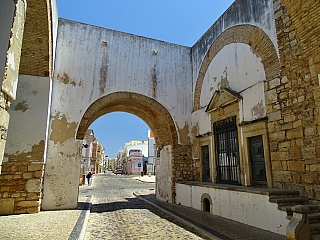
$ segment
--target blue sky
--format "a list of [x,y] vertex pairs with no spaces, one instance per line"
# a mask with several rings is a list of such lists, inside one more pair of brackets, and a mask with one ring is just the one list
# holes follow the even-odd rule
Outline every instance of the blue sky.
[[[106,28],[178,44],[186,46],[192,46],[223,13],[232,4],[233,0],[128,0],[57,0],[58,12],[59,17]],[[89,127],[94,130],[95,135],[103,145],[109,157],[116,157],[118,150],[123,147],[125,142],[132,140],[147,140],[147,133],[149,128],[142,120],[131,114],[125,113],[115,112],[102,116]]]

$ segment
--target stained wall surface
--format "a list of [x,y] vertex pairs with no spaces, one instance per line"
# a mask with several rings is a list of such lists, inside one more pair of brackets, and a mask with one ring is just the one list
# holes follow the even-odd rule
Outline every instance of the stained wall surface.
[[[60,18],[59,24],[54,78],[53,83],[50,136],[44,186],[44,197],[43,208],[48,208],[53,205],[57,207],[73,207],[66,200],[71,198],[76,199],[77,189],[78,169],[80,162],[76,153],[78,146],[75,138],[78,126],[88,108],[99,99],[118,92],[139,94],[155,100],[159,104],[169,111],[177,132],[181,130],[179,142],[183,144],[189,144],[191,135],[189,127],[191,123],[192,96],[190,48],[146,38],[65,20]],[[141,111],[138,106],[127,106],[128,112]],[[158,119],[145,119],[151,126],[157,124]],[[155,105],[151,102],[147,103],[151,108]],[[121,106],[114,110],[122,111]],[[61,174],[65,175],[63,179],[58,177]],[[63,184],[63,188],[57,187]],[[56,198],[57,194],[61,198]]]

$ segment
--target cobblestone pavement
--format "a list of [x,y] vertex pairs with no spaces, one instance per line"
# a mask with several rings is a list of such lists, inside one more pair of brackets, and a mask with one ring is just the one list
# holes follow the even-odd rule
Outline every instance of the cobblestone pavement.
[[154,189],[154,183],[143,183],[136,181],[131,177],[122,175],[115,175],[109,172],[106,174],[94,175],[92,186],[85,186],[80,188],[80,196],[85,197],[92,196],[92,206],[86,233],[85,239],[146,239],[205,239],[183,226],[170,216],[133,196],[134,191],[141,191],[149,189]]

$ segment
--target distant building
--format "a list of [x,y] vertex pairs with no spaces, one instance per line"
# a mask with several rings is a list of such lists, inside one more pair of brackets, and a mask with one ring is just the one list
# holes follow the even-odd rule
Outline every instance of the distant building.
[[80,174],[82,175],[88,173],[90,170],[91,172],[91,164],[93,145],[94,137],[94,133],[92,129],[89,129],[87,130],[82,143],[82,151],[81,167]]
[[115,169],[117,165],[116,165],[118,158],[107,158],[107,168],[113,170]]
[[[125,143],[124,147],[123,158],[123,163],[122,161],[123,166],[122,168],[125,172],[127,174],[139,174],[142,172],[146,172],[146,165],[148,161],[148,141],[142,140],[132,140],[132,141]],[[138,157],[138,153],[139,151],[139,155]]]

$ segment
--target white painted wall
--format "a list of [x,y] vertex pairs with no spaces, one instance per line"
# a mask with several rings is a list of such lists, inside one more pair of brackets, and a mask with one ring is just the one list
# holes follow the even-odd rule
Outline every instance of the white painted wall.
[[[72,139],[66,141],[61,144],[60,143],[54,144],[54,141],[49,141],[48,147],[47,162],[45,167],[44,184],[44,191],[42,207],[43,210],[62,209],[71,209],[76,208],[77,204],[79,180],[80,176],[80,169],[81,155],[79,149],[81,150],[82,142]],[[56,151],[52,151],[53,148]]]
[[[179,128],[183,128],[186,122],[191,124],[192,96],[190,48],[182,46],[128,34],[60,19],[58,37],[54,92],[55,99],[53,99],[53,113],[64,114],[74,121],[78,122],[89,105],[99,98],[113,92],[124,91],[139,93],[155,99],[169,110]],[[156,94],[153,96],[151,80],[153,68],[156,68],[157,88]],[[62,77],[65,73],[75,85],[62,83],[57,80],[58,76]],[[105,74],[106,79],[105,86],[99,85],[101,74]],[[157,54],[153,56],[153,50],[157,50]],[[71,114],[69,108],[75,109]]]
[[[114,92],[125,91],[139,93],[155,99],[169,110],[177,126],[182,129],[186,124],[191,125],[192,96],[190,48],[110,30],[60,19],[59,24],[57,45],[54,77],[53,81],[50,134],[54,134],[52,127],[53,119],[65,119],[71,125],[78,125],[84,113],[91,104],[101,97]],[[63,142],[56,142],[49,138],[48,151],[44,189],[43,209],[68,208],[76,205],[77,198],[80,158],[77,159],[77,143],[74,136]],[[151,81],[154,69],[156,74],[157,88],[153,93]],[[164,183],[167,192],[171,192],[171,183]],[[59,174],[64,174],[63,182],[57,181]],[[166,198],[171,201],[171,195],[165,193]],[[60,183],[64,186],[57,187]],[[171,163],[168,167],[171,171]],[[155,55],[153,51],[158,51]],[[69,199],[67,203],[64,199]]]
[[202,87],[200,99],[200,105],[205,108],[209,103],[215,91],[220,90],[222,87],[227,85],[227,87],[239,93],[244,99],[244,106],[246,107],[240,119],[246,119],[249,121],[254,119],[250,111],[255,105],[262,101],[263,107],[265,105],[263,84],[259,84],[266,79],[263,65],[260,57],[255,54],[252,50],[251,47],[245,44],[238,43],[236,44],[229,44],[222,49],[211,62],[205,75]]
[[198,75],[201,64],[205,55],[210,47],[219,35],[224,31],[233,26],[246,24],[256,26],[263,30],[270,39],[278,52],[275,24],[274,23],[274,19],[273,0],[236,0],[230,7],[206,32],[194,45],[192,48],[193,70],[193,77],[194,87]]
[[157,177],[156,186],[156,198],[165,201],[172,202],[172,195],[171,191],[172,187],[172,147],[170,146],[164,146],[161,151],[160,154],[160,158],[156,163],[156,173]]
[[[48,112],[50,97],[50,79],[46,77],[38,77],[26,75],[19,75],[18,88],[17,87],[16,98],[8,111],[10,114],[10,121],[6,144],[5,153],[12,155],[17,155],[24,153],[32,152],[32,147],[39,144],[43,140],[45,145],[47,138]],[[43,162],[45,158],[45,150],[43,153],[43,158],[39,159],[29,159],[32,161]],[[21,119],[24,119],[23,124],[21,124]],[[6,157],[3,161],[7,161]]]
[[[153,98],[165,107],[170,113],[178,129],[182,129],[185,125],[192,126],[198,125],[201,132],[205,133],[211,131],[210,121],[202,109],[191,116],[193,105],[193,92],[200,66],[207,51],[218,35],[228,28],[240,24],[251,24],[260,27],[270,38],[273,43],[277,46],[273,15],[273,5],[271,0],[237,0],[229,9],[203,36],[192,48],[177,45],[97,27],[60,19],[59,24],[53,83],[53,93],[51,115],[50,135],[52,135],[52,120],[57,119],[65,119],[71,125],[78,125],[85,111],[99,98],[118,91],[134,92]],[[222,49],[213,60],[209,67],[201,96],[201,105],[206,106],[218,85],[213,82],[213,77],[220,79],[226,75],[223,71],[227,68],[228,78],[233,89],[242,93],[244,97],[243,104],[246,108],[243,112],[243,119],[256,119],[252,114],[250,118],[251,109],[265,98],[258,93],[264,92],[260,83],[265,79],[261,61],[245,44],[231,44]],[[45,208],[64,208],[76,205],[78,186],[80,157],[77,153],[79,146],[73,136],[63,142],[56,142],[50,138],[48,146],[48,159],[46,169],[44,203]],[[171,146],[166,146],[161,154],[160,165],[157,169],[158,178],[157,189],[157,197],[171,201],[171,177],[172,171],[171,160]],[[155,73],[156,85],[156,92],[152,90],[153,73]],[[64,182],[56,180],[60,174],[64,174]],[[189,136],[192,137],[192,127],[189,127]],[[252,91],[258,94],[252,96]]]
[[208,187],[186,185],[177,183],[176,186],[176,191],[177,195],[176,197],[177,203],[200,210],[201,210],[201,196],[205,193],[209,194],[212,200],[212,214],[216,215],[266,230],[283,235],[286,233],[286,227],[289,221],[286,218],[286,212],[277,210],[277,204],[269,202],[269,195],[263,195],[247,192],[235,191],[224,189],[206,188]]
[[266,78],[263,65],[260,57],[253,52],[250,46],[240,43],[235,44],[230,44],[224,47],[215,57],[210,63],[204,78],[200,98],[200,105],[202,108],[194,112],[192,116],[192,122],[193,126],[198,126],[199,132],[200,135],[212,131],[210,120],[210,116],[205,111],[215,91],[220,90],[223,85],[227,84],[229,88],[239,93],[243,98],[240,102],[240,111],[239,118],[241,122],[246,121],[250,121],[265,117],[266,113],[264,90],[264,82]]

